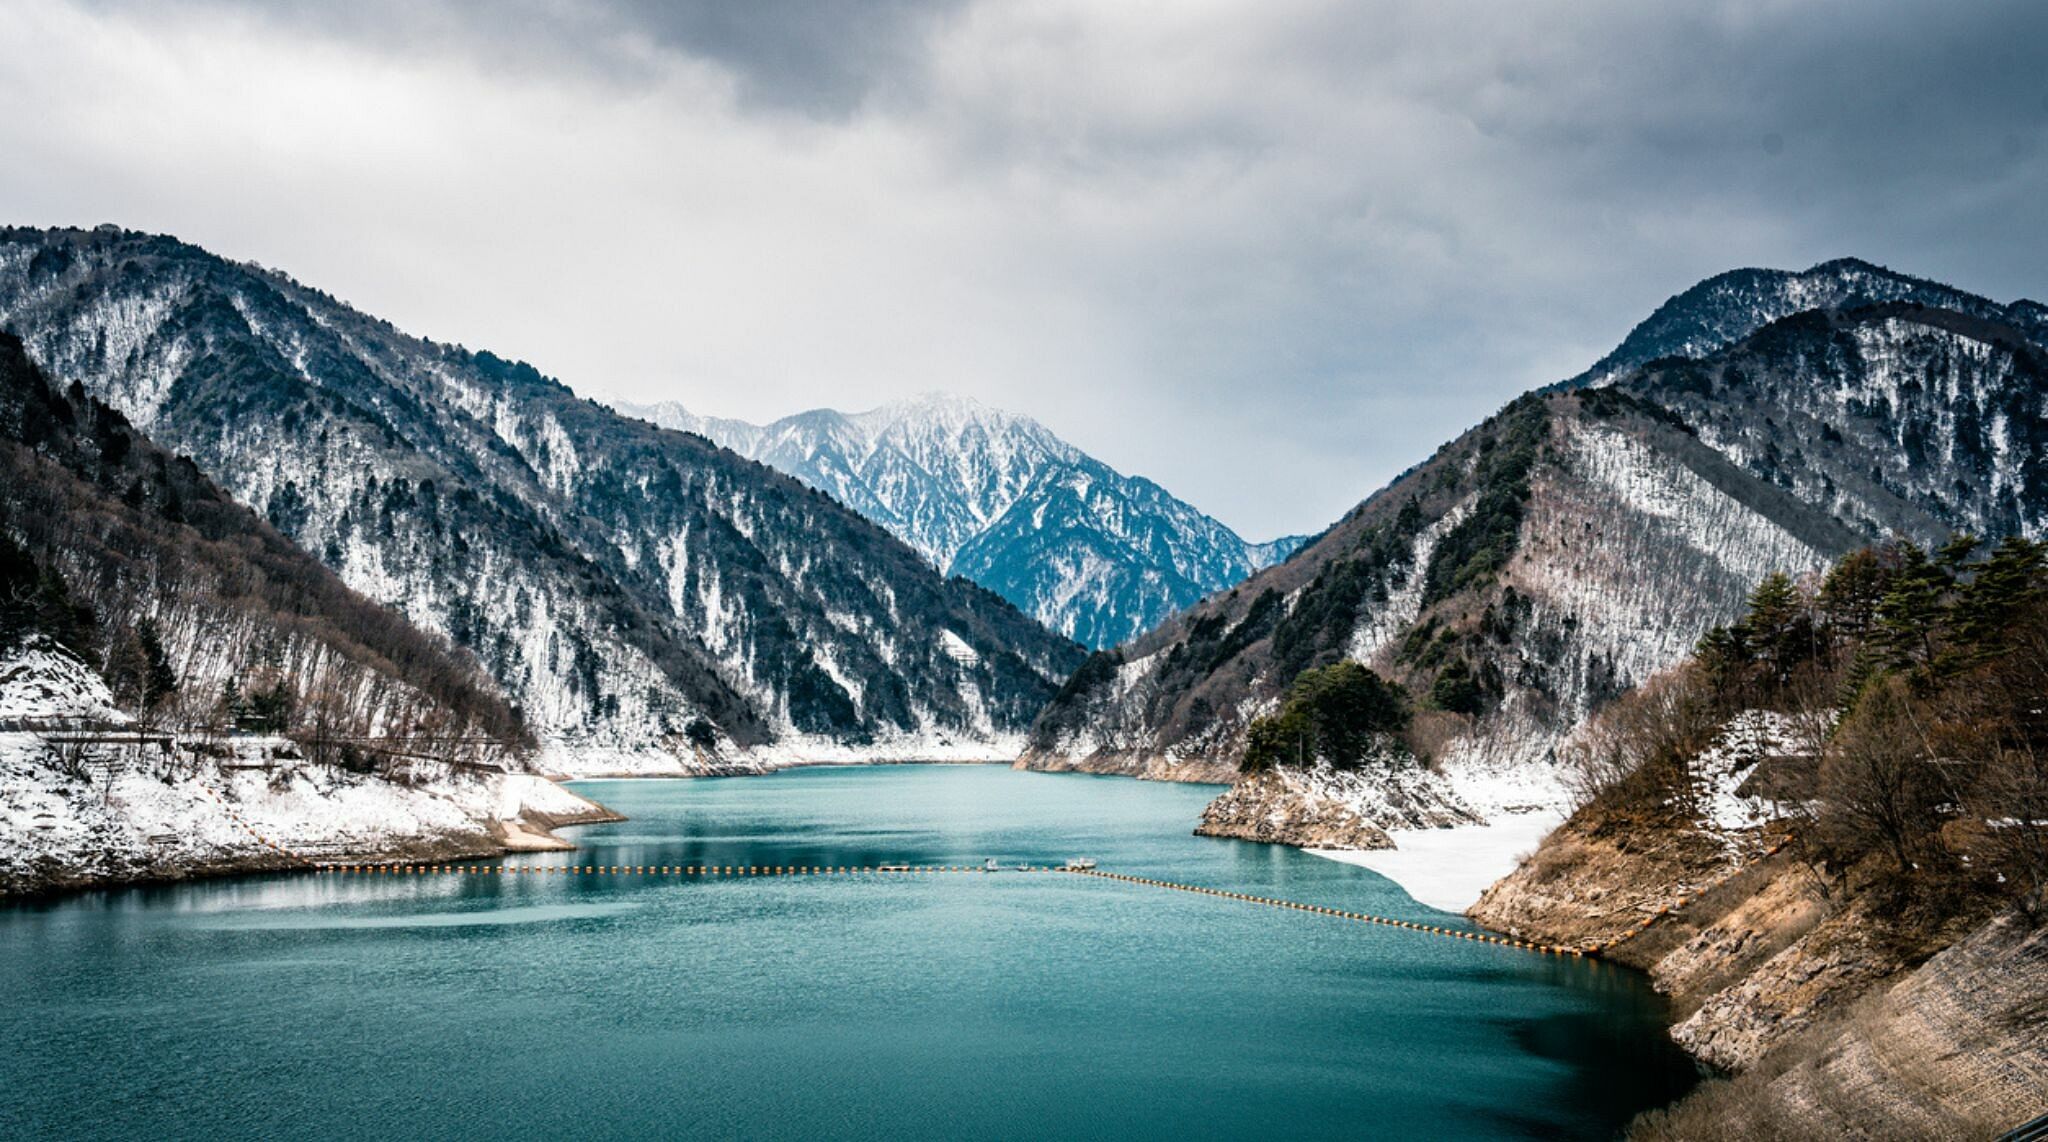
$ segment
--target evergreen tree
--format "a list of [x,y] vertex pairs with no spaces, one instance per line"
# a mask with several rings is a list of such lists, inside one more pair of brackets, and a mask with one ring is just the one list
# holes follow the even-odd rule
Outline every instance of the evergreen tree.
[[1307,764],[1319,759],[1339,767],[1355,766],[1373,753],[1387,736],[1405,730],[1410,718],[1407,694],[1398,684],[1387,681],[1358,663],[1348,660],[1304,672],[1296,678],[1279,713],[1255,720],[1248,730],[1245,769],[1258,770],[1281,764]]
[[1970,558],[1981,545],[1982,541],[1969,533],[1955,533],[1936,551],[1936,562],[1953,577],[1962,572]]
[[1768,668],[1772,684],[1784,684],[1795,666],[1813,656],[1814,644],[1811,624],[1801,599],[1790,578],[1782,572],[1774,572],[1761,581],[1749,598],[1749,613],[1743,624],[1750,653]]
[[2009,645],[2015,620],[2044,599],[2043,569],[2048,562],[2048,548],[2019,536],[2008,536],[1985,562],[1977,566],[1969,583],[1958,594],[1954,607],[1954,634],[1963,658],[1973,660],[1999,653]]
[[1895,666],[1905,668],[1933,669],[1938,659],[1938,632],[1947,609],[1948,595],[1953,586],[1953,576],[1946,568],[1928,558],[1926,552],[1910,544],[1901,548],[1901,559],[1878,610],[1877,635]]
[[1445,666],[1433,683],[1430,693],[1430,703],[1441,710],[1476,715],[1483,709],[1484,697],[1477,676],[1463,657],[1457,657]]
[[1818,593],[1817,602],[1821,617],[1833,636],[1848,639],[1861,639],[1869,632],[1889,584],[1890,573],[1876,551],[1865,548],[1843,557],[1827,575]]
[[1741,685],[1751,661],[1746,624],[1738,622],[1729,626],[1716,626],[1703,635],[1695,650],[1695,657],[1716,691],[1733,691]]
[[137,639],[144,661],[141,696],[144,710],[153,711],[178,689],[179,683],[162,643],[159,629],[153,619],[145,617],[138,625]]

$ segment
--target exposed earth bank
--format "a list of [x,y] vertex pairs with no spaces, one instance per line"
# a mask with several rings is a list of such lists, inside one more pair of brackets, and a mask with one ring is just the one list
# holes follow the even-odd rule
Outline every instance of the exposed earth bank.
[[1468,913],[1481,924],[1519,936],[1600,949],[1605,957],[1645,970],[1673,1002],[1673,1039],[1721,1074],[1674,1107],[1639,1118],[1631,1137],[1662,1139],[1773,1138],[1987,1138],[2048,1111],[2048,929],[2013,911],[1959,920],[1939,932],[1912,933],[1883,914],[1861,868],[1825,875],[1803,862],[1798,841],[1765,828],[1727,835],[1674,822],[1585,809],[1552,834],[1521,868],[1492,887]]

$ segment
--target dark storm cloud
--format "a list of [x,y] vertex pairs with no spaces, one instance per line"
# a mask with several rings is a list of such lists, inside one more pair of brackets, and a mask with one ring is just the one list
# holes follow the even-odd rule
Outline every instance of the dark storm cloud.
[[936,22],[961,6],[961,0],[752,0],[738,4],[713,0],[620,0],[615,9],[619,21],[642,30],[662,47],[719,61],[741,78],[743,97],[763,105],[829,115],[849,114],[873,91],[912,86],[925,63],[927,38]]
[[26,222],[123,220],[284,266],[417,330],[527,355],[585,389],[763,419],[816,403],[855,408],[926,388],[950,388],[1032,413],[1110,462],[1144,473],[1254,535],[1314,528],[1518,391],[1583,369],[1668,294],[1735,265],[1803,266],[1849,253],[2006,299],[2048,290],[2048,4],[2004,0],[1959,5],[1732,0],[1683,6],[1611,0],[1572,3],[875,0],[871,3],[221,0],[200,5],[97,0],[0,12],[33,48],[0,55],[0,93],[18,113],[0,122],[0,214]]
[[[620,40],[641,40],[657,52],[676,53],[716,63],[734,75],[742,100],[752,106],[832,117],[846,117],[877,91],[914,88],[927,56],[927,38],[946,16],[961,9],[967,0],[608,0],[602,3],[568,4],[545,0],[355,0],[349,4],[316,0],[219,0],[218,6],[321,35],[343,36],[396,52],[466,50],[513,65],[530,66],[540,59],[621,74]],[[138,11],[158,6],[145,0],[91,0],[100,9]],[[622,76],[633,77],[640,70],[626,65]]]

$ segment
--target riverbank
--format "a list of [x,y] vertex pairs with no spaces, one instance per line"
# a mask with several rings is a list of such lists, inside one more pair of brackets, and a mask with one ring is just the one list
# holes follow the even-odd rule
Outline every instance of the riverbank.
[[2048,1110],[2048,930],[2013,911],[1962,916],[1936,930],[1921,930],[1893,914],[1881,869],[1821,869],[1800,859],[1796,821],[1781,820],[1737,827],[1594,807],[1583,808],[1468,911],[1479,924],[1519,937],[1601,949],[1602,957],[1643,971],[1671,1001],[1672,1039],[1719,1074],[1679,1104],[1640,1119],[1633,1137],[1696,1140],[1742,1137],[1986,1138]]
[[623,819],[606,808],[538,776],[450,769],[396,780],[307,763],[294,744],[283,738],[232,738],[225,758],[171,755],[152,744],[100,745],[90,757],[63,757],[38,734],[0,733],[0,897],[298,868],[322,860],[440,861],[572,848],[550,830],[563,826]]

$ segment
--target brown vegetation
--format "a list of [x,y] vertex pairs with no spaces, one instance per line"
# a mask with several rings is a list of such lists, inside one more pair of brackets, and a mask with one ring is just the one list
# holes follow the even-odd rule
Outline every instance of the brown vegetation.
[[[404,617],[361,596],[202,476],[188,460],[168,454],[77,387],[60,392],[28,361],[18,340],[0,334],[0,532],[12,582],[34,584],[36,599],[11,601],[6,625],[16,639],[34,631],[50,636],[102,671],[122,707],[146,723],[212,729],[253,728],[304,735],[328,744],[346,738],[419,743],[412,752],[456,761],[464,754],[447,743],[523,739],[519,717],[466,655],[411,626]],[[344,762],[340,749],[321,747],[322,757]]]

